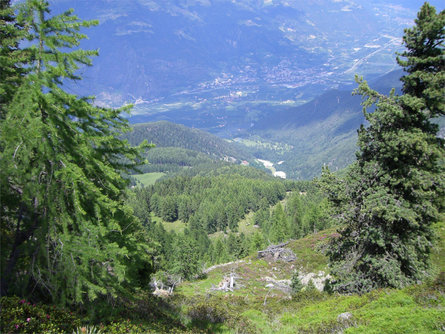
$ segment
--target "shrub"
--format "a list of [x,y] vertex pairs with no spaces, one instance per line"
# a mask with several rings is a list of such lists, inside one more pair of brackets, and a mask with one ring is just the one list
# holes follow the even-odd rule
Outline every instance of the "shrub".
[[305,289],[305,291],[312,292],[317,290],[317,289],[312,279],[310,279]]
[[80,320],[75,317],[72,313],[66,310],[52,306],[39,304],[33,304],[17,297],[2,297],[0,300],[2,313],[0,321],[0,333],[68,333],[73,332],[75,328],[80,326]]
[[191,319],[191,326],[193,326],[193,330],[197,331],[200,328],[210,330],[211,332],[225,330],[229,327],[236,333],[245,334],[257,333],[258,332],[256,328],[248,318],[241,315],[241,312],[237,312],[239,300],[219,297],[212,297],[205,300],[189,300],[193,303],[189,306],[188,315]]
[[101,327],[101,329],[103,333],[112,334],[121,334],[125,333],[132,334],[137,334],[150,333],[148,331],[141,326],[143,325],[137,325],[133,323],[128,320],[122,320],[118,321],[114,321],[105,326]]
[[190,309],[188,313],[193,322],[203,323],[207,322],[214,323],[223,323],[230,318],[228,310],[221,304],[209,302],[199,302]]
[[291,279],[291,287],[292,293],[293,295],[300,292],[303,289],[303,285],[299,278],[299,272],[297,271],[295,271]]

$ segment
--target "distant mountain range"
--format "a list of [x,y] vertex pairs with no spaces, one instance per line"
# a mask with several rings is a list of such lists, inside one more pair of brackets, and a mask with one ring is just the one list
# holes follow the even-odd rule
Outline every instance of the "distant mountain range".
[[[261,157],[274,162],[281,161],[280,168],[291,178],[304,179],[311,178],[320,174],[322,166],[327,164],[334,171],[345,167],[355,160],[357,130],[365,121],[362,111],[361,96],[352,96],[352,86],[348,89],[327,91],[309,102],[300,106],[277,110],[268,114],[251,128],[248,135],[238,138],[238,142],[256,143],[256,145],[251,144],[252,152],[256,157]],[[400,93],[401,83],[398,79],[404,74],[399,69],[370,82],[370,86],[382,93],[388,94],[393,87]],[[281,146],[265,145],[268,143],[281,143]]]
[[[308,100],[323,91],[352,81],[354,73],[375,77],[396,69],[394,51],[400,49],[400,40],[404,28],[412,25],[416,12],[424,1],[388,0],[369,1],[363,0],[189,0],[94,0],[51,0],[55,13],[72,6],[82,19],[99,19],[100,26],[86,30],[89,40],[83,42],[81,47],[99,49],[100,55],[94,62],[94,67],[84,71],[84,81],[71,88],[75,93],[96,95],[98,103],[114,106],[129,102],[138,104],[135,112],[139,115],[149,115],[181,109],[190,111],[208,109],[215,105],[229,108],[231,103],[262,100],[267,101],[290,100],[297,104]],[[225,125],[221,118],[219,125]]]
[[[334,90],[328,91],[308,103],[295,107],[277,108],[264,111],[254,126],[241,136],[228,141],[204,131],[165,121],[137,124],[133,125],[134,131],[128,135],[129,142],[135,146],[145,139],[158,147],[150,152],[148,158],[152,165],[143,171],[155,171],[176,170],[172,165],[195,166],[207,163],[211,160],[224,160],[239,164],[244,160],[255,165],[255,158],[265,159],[274,164],[276,170],[283,171],[289,178],[307,179],[319,174],[324,164],[330,165],[334,171],[346,166],[354,160],[356,137],[356,130],[364,121],[360,97],[351,95],[351,89],[344,90]],[[401,71],[394,71],[369,84],[382,93],[388,93],[393,87],[400,88]],[[154,166],[161,163],[163,166]]]
[[[284,172],[287,178],[298,179],[309,179],[320,174],[323,165],[327,165],[335,171],[345,167],[355,160],[357,130],[360,125],[366,123],[362,113],[361,96],[352,96],[352,86],[343,90],[329,90],[308,103],[294,107],[284,107],[264,110],[255,125],[237,137],[230,139],[223,139],[204,131],[165,121],[137,124],[133,125],[134,130],[128,137],[131,143],[135,145],[145,139],[156,144],[157,148],[150,151],[148,157],[151,164],[143,171],[178,171],[186,167],[205,166],[209,168],[209,162],[228,161],[237,164],[246,161],[257,167],[261,167],[258,159],[267,160],[270,170]],[[396,88],[396,92],[400,93],[401,83],[399,79],[403,74],[399,69],[370,82],[371,87],[384,94],[388,94],[392,88]],[[445,122],[443,118],[438,121],[444,134]]]
[[[169,149],[169,153],[188,161],[202,162],[202,156],[195,156],[195,151],[219,159],[223,156],[252,161],[254,157],[271,161],[291,178],[310,178],[319,174],[324,163],[336,170],[344,167],[354,160],[357,127],[363,122],[359,96],[351,96],[354,75],[359,74],[372,82],[371,86],[387,93],[391,88],[400,86],[400,75],[394,53],[401,48],[403,29],[411,26],[423,0],[242,0],[94,0],[51,0],[55,14],[72,6],[82,19],[99,19],[100,25],[87,31],[89,39],[82,42],[82,48],[99,49],[100,54],[92,68],[82,69],[84,80],[68,87],[71,92],[82,95],[97,95],[96,104],[115,107],[128,103],[134,103],[131,123],[167,121],[184,125],[192,130],[169,123],[135,126],[135,133],[155,142],[161,138],[167,141],[156,143],[163,147],[175,147],[188,152]],[[217,140],[208,134],[195,132],[200,129],[231,141]],[[443,1],[433,0],[431,4],[441,10],[444,6]],[[164,160],[167,152],[152,151]],[[245,145],[234,150],[233,142]],[[159,136],[161,129],[171,137]],[[191,144],[198,147],[185,147],[186,140]]]

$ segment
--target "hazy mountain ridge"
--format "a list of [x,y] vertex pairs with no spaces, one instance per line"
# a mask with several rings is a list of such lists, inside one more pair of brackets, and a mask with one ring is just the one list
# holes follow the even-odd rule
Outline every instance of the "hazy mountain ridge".
[[[282,104],[268,109],[266,105],[246,105],[253,110],[251,118],[245,113],[240,113],[238,109],[231,110],[231,117],[233,125],[251,123],[247,130],[235,132],[234,142],[245,145],[241,155],[232,151],[225,151],[227,156],[241,157],[252,162],[254,157],[271,161],[277,169],[286,173],[287,178],[308,179],[320,174],[323,165],[328,165],[334,171],[345,167],[355,160],[357,133],[359,126],[365,123],[362,111],[361,97],[351,95],[355,85],[350,85],[339,89],[327,91],[309,102],[299,106]],[[161,142],[160,146],[179,146],[176,144],[164,141],[166,137],[171,136],[171,140],[185,142],[180,147],[191,149],[186,145],[194,145],[200,141],[193,136],[200,132],[202,138],[212,138],[209,143],[214,142],[217,137],[196,129],[190,129],[186,127],[166,122],[157,122],[152,124],[146,130],[142,124],[136,124],[134,136],[142,138],[141,128],[150,140],[156,140],[158,131],[152,129],[159,125],[165,133],[158,135]],[[402,70],[397,70],[370,82],[371,87],[384,94],[388,94],[393,87],[400,93]],[[199,124],[203,127],[211,125],[214,120],[210,117],[211,113],[203,114],[199,117],[190,119],[190,123],[187,123],[187,113],[179,111],[175,113],[169,113],[170,116],[175,115],[178,120],[184,122],[189,126]],[[219,138],[216,142],[223,141],[219,146],[224,148],[230,144]],[[191,132],[192,137],[181,135],[182,131]],[[204,144],[193,148],[199,150],[210,145]],[[188,140],[179,139],[184,137]]]
[[239,161],[253,159],[253,157],[245,148],[238,144],[228,142],[214,135],[198,129],[189,128],[185,126],[165,121],[158,122],[137,124],[133,126],[133,132],[126,135],[127,138],[132,145],[137,145],[144,140],[154,144],[159,148],[174,147],[203,153],[211,157],[221,159],[231,157]]
[[392,1],[392,5],[381,2],[370,4],[365,1],[330,1],[326,0],[298,1],[156,1],[80,1],[54,0],[56,7],[72,6],[81,18],[99,18],[101,25],[88,31],[90,39],[84,43],[85,47],[99,47],[101,55],[81,85],[73,88],[81,93],[87,91],[96,94],[99,102],[115,106],[127,102],[138,102],[140,107],[138,113],[150,112],[153,103],[184,100],[199,102],[199,98],[208,98],[206,92],[221,88],[237,91],[250,91],[246,99],[250,101],[266,96],[269,89],[273,90],[275,85],[292,90],[290,96],[301,94],[313,97],[315,91],[351,81],[355,73],[382,74],[395,68],[393,53],[399,46],[403,28],[411,24],[418,6]]
[[[242,142],[248,140],[255,141],[259,144],[265,142],[279,142],[287,145],[288,149],[284,150],[271,149],[262,145],[253,146],[252,151],[255,156],[269,160],[275,163],[282,161],[280,168],[291,178],[306,179],[319,175],[323,165],[328,165],[333,170],[338,170],[345,167],[355,160],[355,156],[357,136],[357,130],[365,121],[362,111],[361,96],[352,96],[353,86],[349,86],[341,90],[331,90],[326,92],[307,103],[300,106],[277,109],[267,114],[250,129],[249,133],[238,140]],[[404,73],[400,70],[388,74],[370,82],[371,87],[384,94],[388,94],[393,87],[400,91],[401,83],[399,79]]]
[[73,6],[81,18],[100,18],[101,24],[87,32],[90,38],[83,47],[99,45],[101,56],[95,60],[95,66],[87,72],[84,82],[72,88],[73,92],[96,94],[98,104],[118,106],[126,102],[135,103],[131,123],[166,120],[207,131],[225,138],[239,138],[250,141],[250,150],[254,156],[275,162],[283,161],[280,170],[284,170],[289,177],[308,178],[318,174],[323,164],[331,165],[334,170],[345,166],[354,160],[356,129],[363,121],[359,97],[352,97],[344,87],[352,82],[354,74],[363,74],[368,81],[397,68],[394,52],[399,49],[403,28],[410,26],[422,1],[377,1],[370,3],[362,0],[260,1],[253,0],[175,1],[141,0],[134,1],[100,0],[94,2],[55,0],[55,4],[60,7]]

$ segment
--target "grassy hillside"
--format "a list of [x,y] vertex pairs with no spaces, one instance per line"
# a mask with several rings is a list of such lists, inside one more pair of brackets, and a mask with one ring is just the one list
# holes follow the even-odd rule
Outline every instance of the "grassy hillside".
[[[438,238],[432,257],[433,266],[431,279],[423,284],[410,286],[400,290],[390,289],[377,290],[363,295],[339,295],[316,291],[303,291],[294,296],[266,284],[290,279],[295,268],[306,274],[311,272],[328,271],[326,258],[323,252],[328,239],[336,235],[335,229],[329,229],[289,243],[286,247],[292,249],[297,256],[297,260],[291,263],[259,259],[254,255],[240,261],[219,266],[209,271],[206,278],[192,282],[185,282],[180,285],[175,296],[169,298],[173,304],[180,303],[185,317],[190,323],[215,333],[406,333],[439,333],[445,330],[445,262],[445,222],[435,224]],[[230,274],[235,274],[240,287],[231,292],[211,291],[213,287]]]
[[[121,300],[114,306],[111,323],[95,325],[96,330],[101,329],[103,333],[130,333],[135,334],[168,333],[183,334],[226,333],[265,334],[282,333],[376,333],[406,333],[419,334],[442,333],[445,329],[445,267],[443,262],[445,251],[445,221],[435,225],[438,237],[432,258],[435,267],[433,276],[426,282],[401,289],[382,289],[361,295],[341,295],[313,290],[306,290],[292,296],[282,291],[266,285],[270,282],[276,282],[290,277],[294,268],[298,267],[305,272],[317,272],[321,269],[326,269],[326,257],[322,254],[328,238],[335,236],[335,229],[326,230],[289,243],[287,247],[291,248],[297,256],[297,260],[293,263],[276,262],[259,259],[252,255],[238,262],[219,266],[209,271],[206,277],[191,282],[187,281],[180,284],[173,295],[168,297],[155,297],[144,292],[137,295],[137,299]],[[73,314],[53,307],[49,310],[40,304],[34,305],[18,298],[2,299],[2,303],[9,310],[25,311],[16,316],[32,322],[49,313],[77,323],[82,323]],[[212,286],[217,286],[223,277],[231,273],[237,273],[240,288],[231,292],[211,291]],[[10,325],[2,322],[2,327]]]
[[[307,273],[327,270],[327,260],[322,251],[323,247],[330,236],[336,234],[335,229],[330,229],[309,236],[302,239],[291,241],[286,247],[292,250],[298,258],[293,262],[271,261],[260,259],[254,254],[242,260],[225,265],[220,265],[215,269],[208,272],[206,279],[192,282],[184,282],[178,289],[178,293],[190,297],[196,295],[206,295],[213,284],[217,285],[223,278],[231,273],[236,273],[242,287],[233,291],[231,295],[238,296],[255,296],[258,298],[263,298],[272,291],[272,297],[276,297],[285,298],[289,295],[278,289],[270,289],[265,287],[268,279],[272,277],[276,280],[289,280],[294,270],[298,269]],[[218,292],[215,294],[224,294]]]
[[160,178],[165,175],[164,173],[160,172],[154,172],[152,173],[146,173],[142,174],[132,175],[132,177],[136,178],[136,180],[140,182],[143,186],[147,186],[152,185]]

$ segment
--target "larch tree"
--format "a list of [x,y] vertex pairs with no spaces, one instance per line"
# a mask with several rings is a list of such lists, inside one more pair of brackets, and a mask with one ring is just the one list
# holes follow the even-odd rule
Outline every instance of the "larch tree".
[[[51,17],[48,2],[43,0],[29,0],[19,5],[15,19],[18,26],[24,27],[26,41],[21,51],[28,55],[25,73],[18,86],[1,76],[1,85],[14,94],[5,106],[5,117],[0,120],[1,176],[0,180],[1,228],[1,295],[15,294],[36,299],[45,298],[60,304],[86,304],[100,297],[109,300],[133,290],[146,282],[151,271],[148,241],[139,221],[133,216],[132,211],[124,202],[128,181],[122,175],[129,173],[142,162],[139,148],[133,148],[120,138],[129,128],[128,122],[121,115],[122,109],[115,110],[94,106],[91,99],[70,94],[63,89],[63,82],[80,79],[76,72],[80,66],[91,66],[91,57],[96,55],[97,51],[85,51],[79,48],[79,43],[85,36],[79,30],[98,23],[94,21],[81,21],[71,10]],[[9,47],[2,44],[2,56]]]
[[[370,88],[364,80],[358,79],[359,86],[356,92],[364,97],[364,113],[369,125],[361,127],[359,131],[357,161],[349,170],[345,179],[338,179],[327,170],[323,171],[322,181],[334,211],[334,216],[338,223],[343,225],[339,237],[333,240],[329,251],[331,270],[334,277],[333,288],[340,292],[363,292],[382,287],[401,287],[421,281],[425,277],[429,264],[429,257],[433,244],[434,235],[432,224],[437,221],[444,206],[445,184],[445,173],[442,161],[445,155],[443,139],[437,137],[438,128],[430,119],[444,114],[444,63],[445,59],[444,40],[445,12],[438,13],[426,2],[419,12],[413,28],[405,30],[404,43],[407,50],[400,55],[406,60],[397,59],[407,73],[403,78],[403,96],[396,96],[393,90],[389,96],[382,95]],[[376,105],[373,112],[366,111],[371,105]]]
[[272,243],[282,242],[288,238],[289,232],[289,228],[287,220],[284,211],[283,207],[280,202],[279,202],[273,211],[271,218],[271,225],[270,229],[269,234],[270,239]]
[[26,63],[26,53],[19,48],[19,41],[24,38],[25,30],[16,20],[14,10],[9,0],[0,0],[0,118],[5,118],[6,107],[11,100],[21,81],[26,70],[23,65]]

